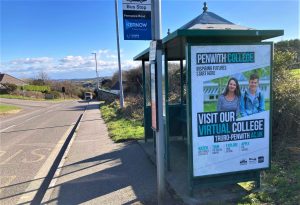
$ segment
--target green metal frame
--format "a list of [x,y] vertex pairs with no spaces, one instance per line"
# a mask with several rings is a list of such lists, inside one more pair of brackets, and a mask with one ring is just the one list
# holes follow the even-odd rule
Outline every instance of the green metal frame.
[[[236,43],[211,44],[203,43],[199,44],[192,41],[186,44],[187,62],[187,69],[186,73],[187,77],[187,108],[188,144],[188,152],[189,182],[189,187],[190,195],[193,195],[193,190],[194,186],[198,186],[205,187],[210,186],[216,184],[221,185],[231,183],[235,183],[245,181],[256,181],[257,187],[261,186],[260,185],[260,171],[265,170],[269,170],[271,167],[271,155],[272,123],[272,112],[273,108],[272,103],[272,87],[273,49],[273,42],[264,42],[240,43],[236,44]],[[270,57],[270,109],[269,132],[269,167],[267,168],[240,171],[236,172],[229,172],[225,173],[194,177],[193,168],[193,155],[192,151],[193,146],[192,135],[192,109],[191,105],[192,101],[191,92],[191,60],[190,62],[191,54],[191,46],[202,46],[217,45],[270,45],[271,54]]]

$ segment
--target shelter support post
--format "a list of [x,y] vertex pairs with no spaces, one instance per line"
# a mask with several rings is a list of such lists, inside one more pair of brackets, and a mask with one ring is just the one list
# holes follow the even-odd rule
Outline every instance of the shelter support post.
[[165,134],[166,138],[165,138],[166,156],[166,162],[167,170],[170,171],[171,171],[170,160],[170,133],[169,114],[169,101],[168,103],[169,97],[169,89],[168,70],[168,53],[166,48],[164,51],[164,57],[165,55],[164,62],[164,70],[165,68],[164,76],[165,80],[164,78],[165,85],[164,88],[165,96],[164,94],[165,100],[165,117],[164,115],[165,121]]
[[181,88],[179,89],[181,89],[180,94],[181,103],[182,105],[184,101],[183,100],[183,91],[184,85],[183,78],[184,80],[183,75],[183,60],[180,60],[180,81],[181,85],[180,83]]

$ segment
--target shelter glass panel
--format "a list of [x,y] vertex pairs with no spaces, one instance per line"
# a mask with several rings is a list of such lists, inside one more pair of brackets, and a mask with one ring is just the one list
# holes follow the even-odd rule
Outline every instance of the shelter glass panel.
[[146,102],[146,106],[150,106],[151,104],[151,94],[150,96],[151,91],[150,82],[151,84],[150,78],[150,74],[149,63],[145,63],[145,86]]
[[168,62],[168,89],[169,87],[168,100],[169,104],[180,104],[181,102],[180,94],[181,88],[180,68],[180,64],[179,61],[171,61],[173,62]]

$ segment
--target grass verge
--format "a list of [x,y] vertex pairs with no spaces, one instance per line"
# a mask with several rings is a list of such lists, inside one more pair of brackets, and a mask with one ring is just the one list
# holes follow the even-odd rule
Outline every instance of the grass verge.
[[22,109],[16,106],[8,105],[0,104],[0,114],[5,114],[15,112],[17,112],[21,110]]
[[108,105],[101,104],[100,109],[102,117],[106,123],[108,128],[109,134],[113,141],[118,142],[133,140],[142,139],[144,135],[144,129],[141,120],[134,119],[130,118],[126,115],[126,108],[121,110],[117,102],[116,104],[115,102]]
[[242,198],[238,204],[243,205],[249,204],[253,205],[260,204],[271,204],[290,205],[294,205],[299,204],[300,200],[300,162],[295,161],[291,164],[287,165],[286,163],[279,162],[273,160],[271,170],[263,171],[261,175],[261,189],[253,189],[253,184],[249,182],[239,184],[249,191],[247,195]]

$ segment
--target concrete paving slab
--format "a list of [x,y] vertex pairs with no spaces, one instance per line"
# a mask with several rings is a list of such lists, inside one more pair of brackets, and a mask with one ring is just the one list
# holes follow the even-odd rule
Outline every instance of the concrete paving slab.
[[[173,192],[180,199],[186,204],[191,205],[223,204],[236,204],[238,199],[240,199],[247,192],[244,189],[236,184],[210,188],[195,188],[193,196],[190,196],[189,190],[188,177],[187,147],[187,145],[183,139],[182,141],[182,137],[174,137],[170,142],[170,170],[166,174],[167,185],[169,190]],[[146,144],[142,139],[138,142],[147,154],[149,159],[151,159],[154,164],[156,159],[154,149],[153,140],[148,140]]]

